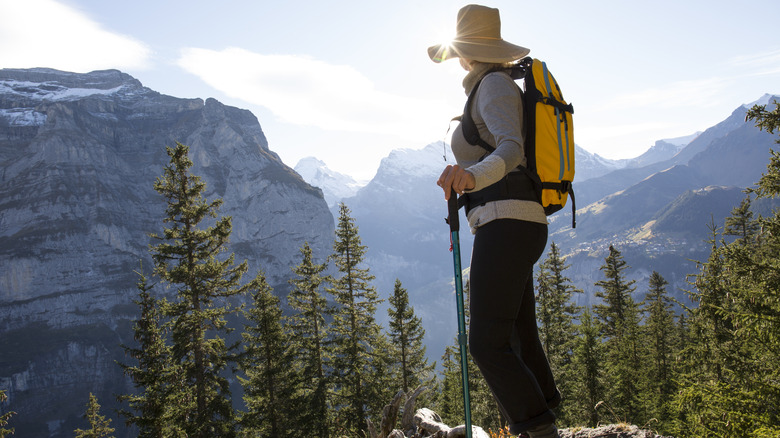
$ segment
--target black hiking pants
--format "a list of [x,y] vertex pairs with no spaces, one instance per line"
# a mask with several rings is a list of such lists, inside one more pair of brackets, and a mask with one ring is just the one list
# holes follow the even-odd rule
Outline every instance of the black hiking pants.
[[509,423],[511,434],[517,434],[537,425],[553,422],[555,417],[551,410],[559,404],[560,396],[538,335],[533,284],[533,266],[543,253],[547,240],[547,225],[511,219],[498,219],[490,222],[478,228],[474,239],[470,277],[470,307],[469,350],[492,392],[504,417]]

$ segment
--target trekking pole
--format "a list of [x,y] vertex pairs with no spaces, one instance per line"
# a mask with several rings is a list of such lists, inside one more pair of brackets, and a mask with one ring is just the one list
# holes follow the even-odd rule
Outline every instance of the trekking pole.
[[453,189],[448,200],[448,223],[450,227],[452,249],[453,254],[458,320],[458,338],[460,353],[461,370],[464,406],[465,418],[466,438],[472,438],[472,433],[468,376],[467,349],[467,337],[465,323],[465,318],[462,277],[459,236],[459,221],[457,196]]

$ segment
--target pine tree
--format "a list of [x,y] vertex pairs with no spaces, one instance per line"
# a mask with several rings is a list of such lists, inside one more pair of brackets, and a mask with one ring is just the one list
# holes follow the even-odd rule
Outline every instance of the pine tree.
[[368,373],[365,377],[366,399],[368,400],[367,411],[372,424],[376,425],[380,424],[384,407],[388,404],[401,389],[400,376],[400,368],[395,359],[397,346],[392,343],[389,336],[382,330],[376,338],[372,340],[372,346],[369,357],[370,365]]
[[688,310],[689,341],[683,355],[687,359],[679,376],[680,390],[674,400],[677,414],[675,433],[693,436],[750,436],[754,426],[767,422],[767,418],[763,418],[765,402],[756,391],[756,385],[751,379],[757,375],[750,370],[761,364],[755,361],[756,348],[764,341],[753,343],[742,342],[737,335],[738,324],[735,319],[738,309],[734,284],[736,278],[731,275],[732,266],[729,260],[729,247],[744,253],[749,247],[738,242],[728,245],[718,238],[718,228],[711,223],[711,253],[706,262],[700,264],[699,273],[694,276],[695,290],[688,293],[698,306]]
[[[180,367],[186,382],[173,397],[172,408],[177,411],[171,421],[192,438],[235,436],[235,423],[228,382],[223,373],[227,368],[231,348],[226,345],[223,335],[227,333],[226,316],[234,312],[227,300],[231,297],[243,293],[247,288],[239,285],[242,275],[248,270],[245,262],[235,267],[233,254],[220,258],[226,247],[232,228],[230,217],[217,217],[217,211],[222,203],[221,199],[209,202],[203,198],[205,183],[189,172],[192,165],[187,146],[177,143],[175,148],[166,148],[171,160],[165,167],[163,176],[157,179],[154,187],[167,201],[164,233],[151,236],[160,242],[150,249],[155,265],[155,274],[176,290],[176,299],[165,307],[165,315],[168,319],[172,336],[172,357],[175,364]],[[217,218],[212,225],[208,226],[202,222],[210,218]]]
[[[691,342],[686,356],[689,360],[682,380],[684,385],[676,401],[680,415],[680,430],[701,436],[756,436],[764,437],[780,435],[780,415],[776,408],[780,403],[780,326],[780,263],[777,256],[780,251],[780,212],[775,210],[769,218],[758,218],[756,239],[741,239],[729,244],[717,240],[713,230],[712,250],[707,262],[700,264],[700,271],[695,277],[696,291],[690,294],[699,307],[691,309],[689,321]],[[780,154],[770,150],[770,162],[755,188],[747,189],[748,194],[763,198],[774,198],[780,195]],[[757,128],[773,133],[780,127],[780,108],[775,101],[773,110],[767,111],[765,106],[756,106],[748,112],[747,119],[756,121]],[[731,222],[751,223],[743,205],[735,210]],[[749,231],[741,235],[751,237]]]
[[[370,283],[374,278],[363,264],[366,248],[362,245],[358,230],[347,206],[341,203],[332,258],[340,276],[330,281],[331,285],[327,290],[334,298],[336,306],[331,327],[334,377],[336,388],[339,434],[354,435],[365,429],[366,420],[382,412],[370,412],[371,406],[386,404],[395,392],[390,388],[369,389],[375,383],[366,378],[373,375],[372,362],[380,352],[376,348],[376,339],[383,335],[380,327],[375,320],[376,307],[381,302],[375,289]],[[373,400],[368,397],[383,392],[382,401]]]
[[321,438],[329,438],[331,418],[329,411],[328,393],[331,380],[327,371],[331,358],[327,348],[328,337],[326,317],[332,314],[332,310],[320,290],[326,280],[322,274],[326,268],[326,264],[313,263],[312,250],[306,242],[301,249],[303,260],[293,271],[296,277],[289,281],[293,288],[288,295],[288,302],[294,313],[286,320],[291,334],[290,343],[292,347],[298,375],[302,377],[301,384],[299,421],[301,429],[308,430],[308,434]]
[[593,427],[597,426],[600,421],[599,413],[596,407],[603,399],[604,391],[603,374],[602,367],[604,362],[602,345],[598,327],[592,316],[590,309],[585,309],[580,318],[580,334],[576,341],[574,351],[572,368],[573,372],[570,409],[571,413],[570,424],[575,425],[587,425]]
[[241,416],[242,432],[247,436],[291,437],[305,434],[305,430],[299,429],[294,417],[298,408],[293,403],[298,378],[294,374],[294,369],[290,366],[293,358],[287,333],[283,329],[282,314],[278,298],[274,295],[263,274],[259,272],[255,279],[250,283],[249,288],[252,292],[252,306],[244,312],[248,321],[242,333],[244,352],[239,361],[239,369],[246,374],[247,378],[237,377],[244,388],[244,399],[248,411]]
[[388,310],[389,319],[389,335],[394,347],[395,361],[400,371],[401,387],[404,392],[408,394],[422,384],[433,370],[433,365],[428,365],[426,354],[426,348],[423,342],[425,334],[421,319],[415,315],[414,308],[410,306],[407,290],[403,288],[400,280],[396,279],[393,295],[389,299],[390,306]]
[[674,359],[676,346],[675,315],[673,308],[673,303],[666,290],[667,281],[658,272],[653,271],[649,280],[649,290],[642,304],[642,311],[646,317],[644,327],[649,366],[648,375],[645,380],[647,387],[645,394],[646,404],[649,408],[649,416],[656,419],[662,424],[668,424],[671,419],[671,401],[676,391],[673,375],[672,363]]
[[[15,428],[6,429],[5,426],[7,426],[10,418],[17,413],[13,411],[9,411],[0,414],[0,438],[4,438],[9,435],[13,435],[15,431]],[[7,401],[7,396],[4,390],[0,390],[0,406]]]
[[442,418],[443,422],[450,425],[455,424],[463,424],[465,416],[463,400],[460,357],[457,343],[454,345],[447,345],[441,358],[442,368],[442,373],[440,381],[440,391],[435,410]]
[[105,418],[105,416],[100,415],[100,406],[96,397],[90,392],[86,411],[84,418],[90,423],[90,429],[83,430],[78,428],[74,432],[76,438],[114,438],[110,435],[116,430],[110,427],[111,420]]
[[[550,365],[559,387],[568,388],[573,378],[572,362],[573,350],[577,335],[577,330],[574,322],[578,317],[580,310],[572,301],[572,293],[581,293],[563,273],[568,267],[561,256],[557,245],[553,242],[547,258],[541,265],[537,279],[537,292],[536,296],[537,316],[540,338],[544,347]],[[571,400],[565,399],[558,408],[558,416],[560,424],[567,424],[570,418],[568,405]]]
[[755,237],[759,229],[759,225],[753,218],[753,213],[750,209],[751,205],[751,199],[748,194],[743,200],[738,207],[733,208],[730,216],[726,218],[725,223],[724,235],[737,236],[739,241],[745,245],[749,240]]
[[736,358],[734,354],[736,348],[733,333],[734,326],[731,317],[731,286],[725,274],[723,243],[720,239],[720,229],[712,222],[709,226],[711,234],[709,241],[711,251],[707,261],[700,264],[699,273],[693,276],[694,291],[689,292],[690,297],[698,306],[691,310],[689,321],[691,328],[691,337],[689,358],[692,362],[691,371],[703,380],[722,382],[727,373],[725,370],[732,367]]
[[[774,108],[771,111],[767,110],[766,105],[754,105],[746,114],[746,121],[755,121],[756,126],[761,130],[764,130],[772,135],[775,130],[780,129],[780,106],[776,100],[773,100],[773,104]],[[780,186],[780,179],[775,179],[775,185],[776,187]],[[780,174],[775,174],[775,177],[780,177]],[[778,139],[777,143],[780,143]]]
[[140,308],[140,316],[133,326],[135,340],[138,344],[137,348],[123,346],[125,353],[137,361],[136,365],[120,364],[126,375],[130,377],[139,392],[118,397],[120,401],[127,402],[131,410],[123,410],[119,413],[127,418],[127,423],[135,425],[139,428],[139,438],[159,438],[180,435],[170,420],[170,411],[171,401],[168,397],[183,383],[177,365],[171,361],[171,351],[166,342],[166,335],[160,309],[165,306],[165,302],[156,300],[150,292],[153,287],[148,285],[148,280],[142,269],[136,272],[139,276],[137,287],[140,299],[134,301]]
[[[780,412],[771,408],[766,412],[768,406],[780,406],[780,334],[780,268],[780,210],[774,210],[770,217],[758,219],[758,224],[760,231],[760,247],[742,251],[738,247],[733,258],[735,269],[729,272],[735,279],[735,290],[737,334],[742,344],[750,346],[755,360],[749,369],[753,372],[749,379],[759,398],[765,402],[758,411],[753,413],[764,417],[766,422],[754,421],[755,433],[770,436],[780,436]],[[772,199],[780,198],[780,153],[770,149],[770,158],[766,171],[760,178],[755,189],[749,191],[759,198]],[[780,106],[775,100],[773,111],[767,111],[765,106],[755,108],[748,113],[748,119],[755,119],[759,128],[773,134],[780,125]]]
[[638,398],[638,388],[637,375],[641,368],[641,356],[639,338],[639,318],[637,305],[631,296],[635,289],[634,280],[626,281],[623,271],[628,268],[620,252],[611,245],[610,252],[600,270],[604,273],[605,279],[595,283],[601,290],[596,292],[595,296],[601,298],[603,303],[594,306],[594,311],[599,322],[600,334],[604,340],[606,373],[606,378],[611,384],[605,388],[605,402],[613,411],[619,420],[637,423],[641,423],[643,419]]

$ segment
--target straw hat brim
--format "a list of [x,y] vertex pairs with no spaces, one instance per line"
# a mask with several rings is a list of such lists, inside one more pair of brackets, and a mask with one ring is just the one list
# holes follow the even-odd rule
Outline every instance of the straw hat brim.
[[429,56],[434,62],[439,63],[449,59],[458,58],[463,58],[480,62],[489,63],[502,63],[515,61],[528,55],[531,51],[524,47],[512,44],[502,39],[494,38],[464,38],[454,40],[448,44],[438,44],[428,48],[428,52]]

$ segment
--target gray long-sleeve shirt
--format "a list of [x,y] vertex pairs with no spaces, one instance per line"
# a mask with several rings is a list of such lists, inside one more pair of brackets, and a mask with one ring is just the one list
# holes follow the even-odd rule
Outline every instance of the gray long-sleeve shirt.
[[[512,78],[506,72],[493,72],[485,75],[480,84],[471,107],[471,114],[481,138],[497,149],[481,161],[479,160],[488,153],[482,147],[469,144],[464,137],[460,125],[454,130],[452,140],[452,150],[458,164],[474,175],[476,185],[472,192],[486,187],[498,181],[519,165],[525,165],[522,118],[523,110],[520,91]],[[467,217],[473,233],[481,225],[499,218],[508,218],[548,224],[542,205],[534,201],[516,200],[498,200],[472,209]]]

